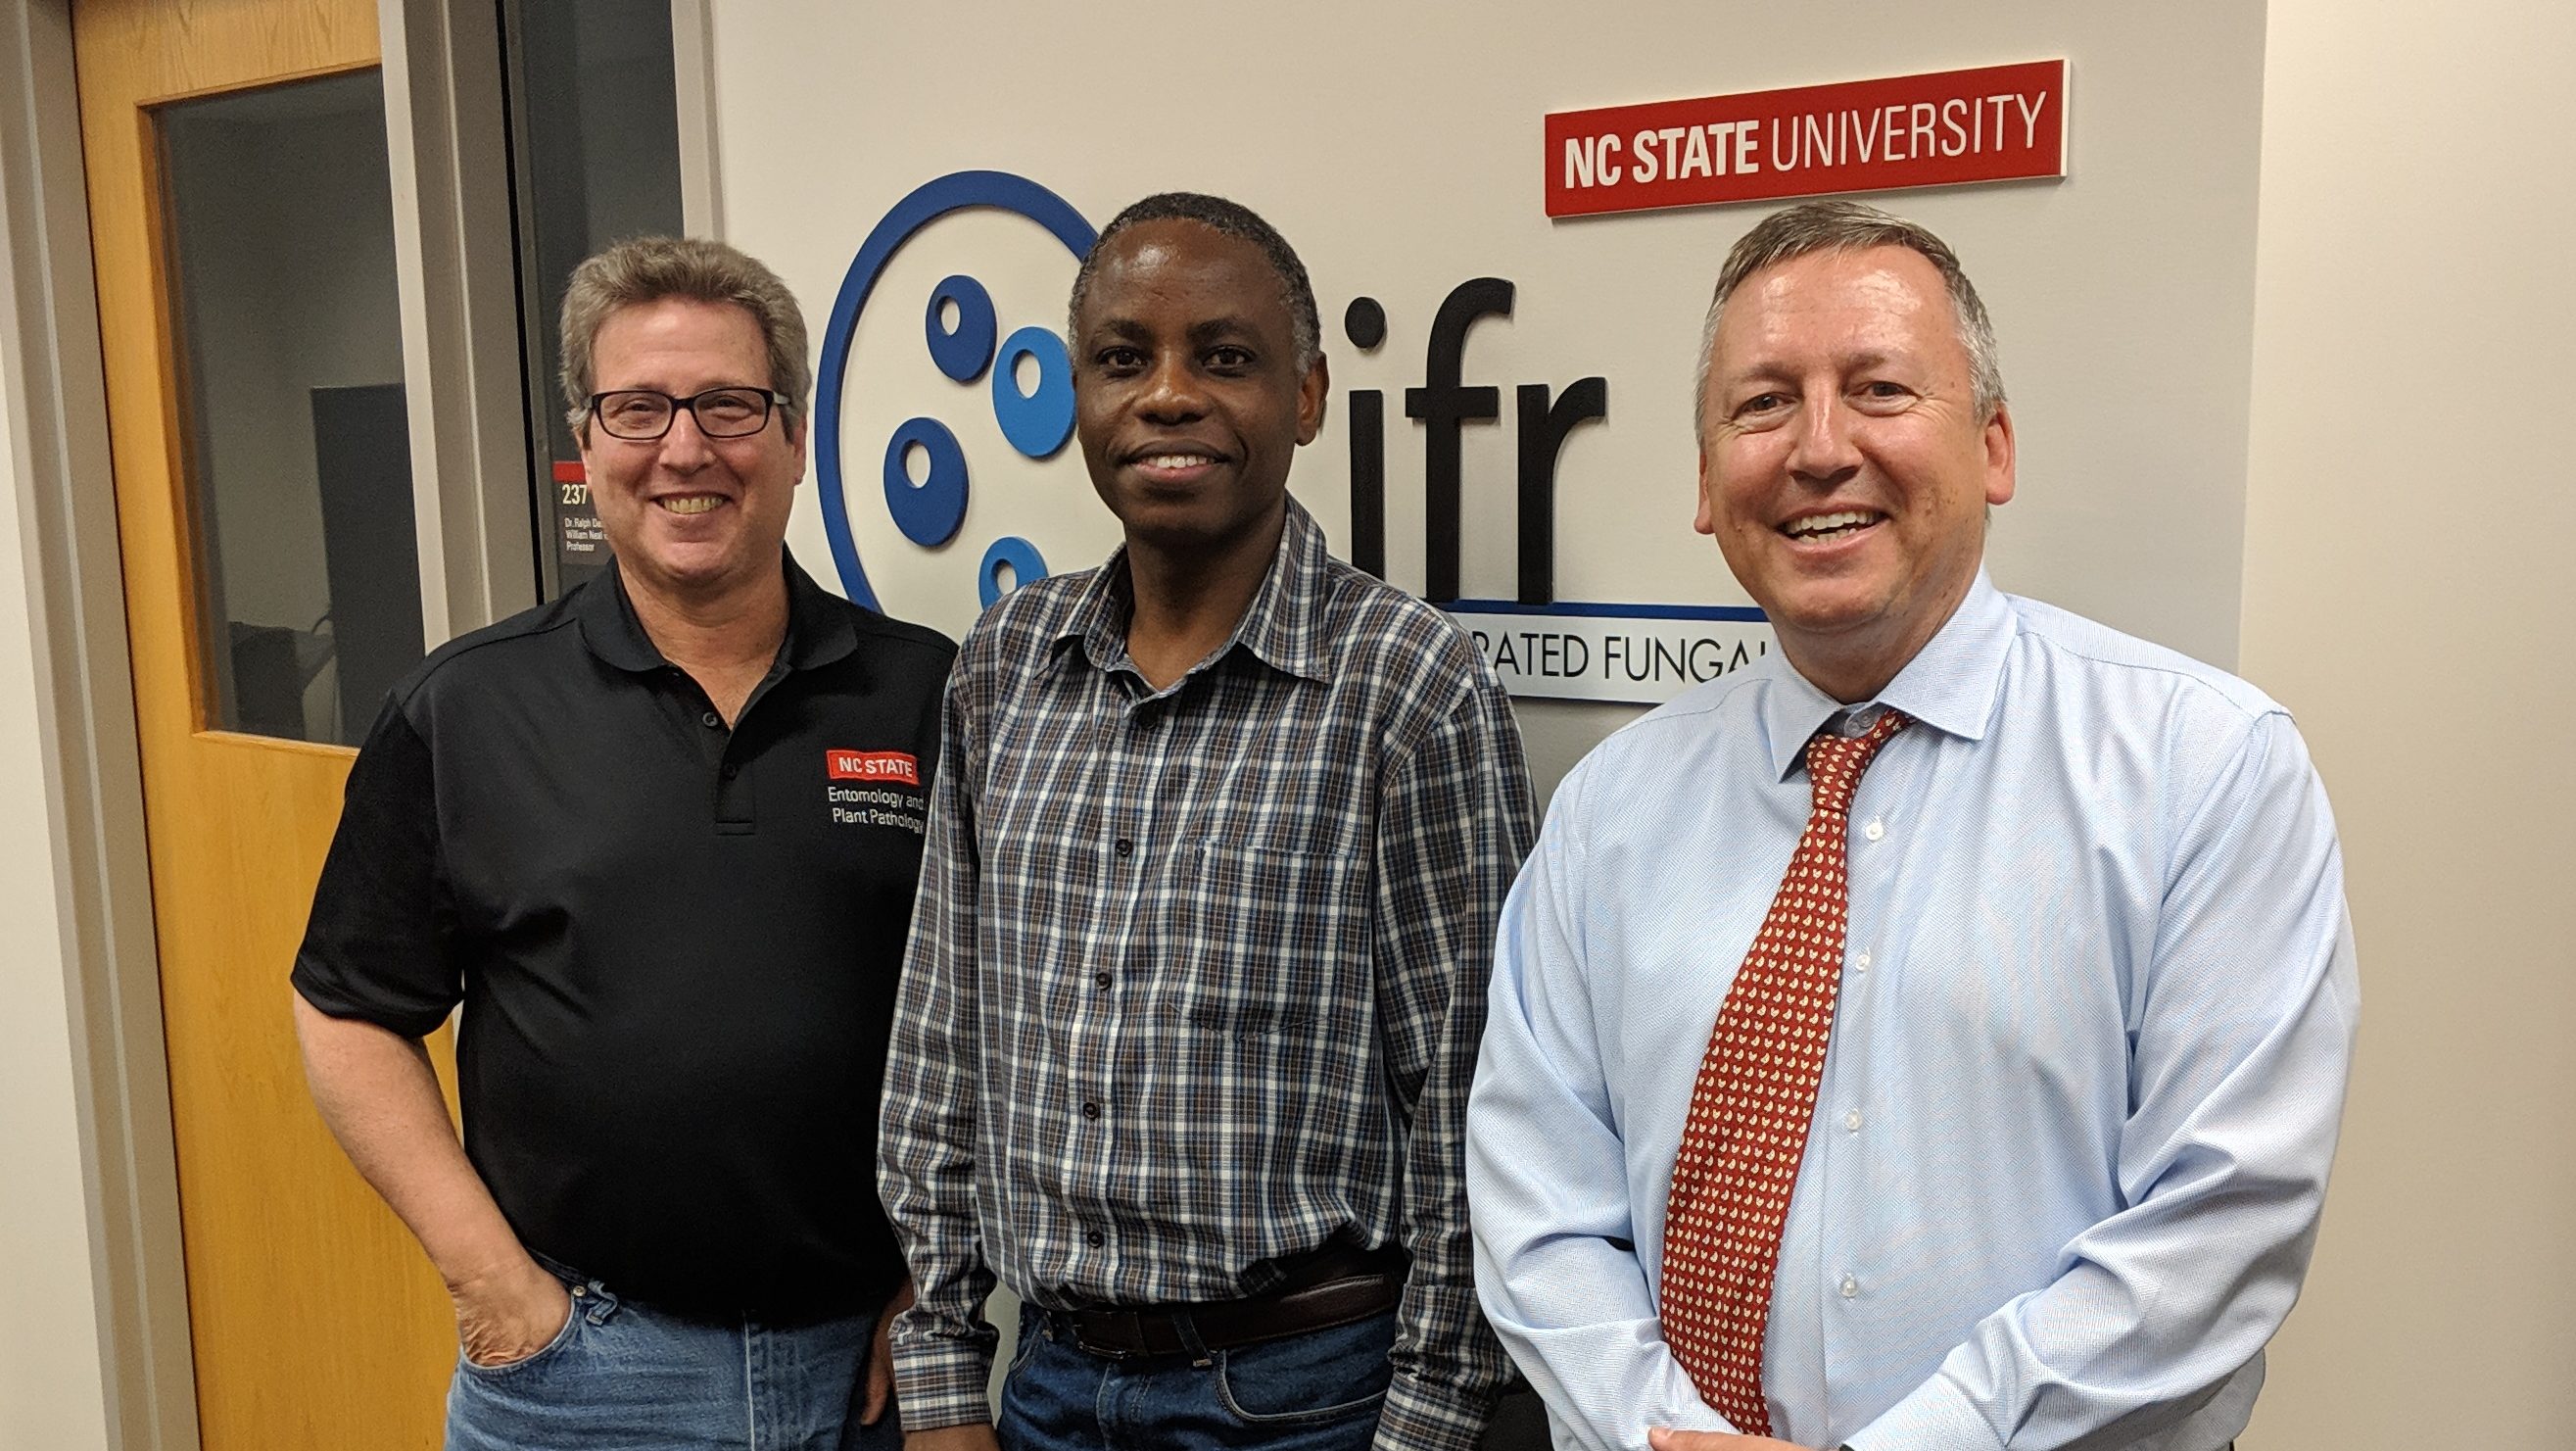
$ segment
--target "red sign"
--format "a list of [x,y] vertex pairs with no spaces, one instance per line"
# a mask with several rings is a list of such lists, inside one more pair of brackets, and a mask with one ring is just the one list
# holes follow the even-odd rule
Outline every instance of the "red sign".
[[2062,59],[1940,73],[1547,114],[1545,211],[1551,217],[2064,175],[2067,63]]
[[912,754],[900,752],[864,752],[844,750],[827,750],[827,772],[830,779],[894,782],[917,787],[920,783],[917,758]]

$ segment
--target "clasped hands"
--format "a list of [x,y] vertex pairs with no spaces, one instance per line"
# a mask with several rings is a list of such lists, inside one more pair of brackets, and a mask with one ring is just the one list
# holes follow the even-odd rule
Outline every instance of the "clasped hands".
[[1649,1451],[1806,1451],[1792,1443],[1767,1437],[1718,1432],[1679,1430],[1657,1427],[1648,1431]]

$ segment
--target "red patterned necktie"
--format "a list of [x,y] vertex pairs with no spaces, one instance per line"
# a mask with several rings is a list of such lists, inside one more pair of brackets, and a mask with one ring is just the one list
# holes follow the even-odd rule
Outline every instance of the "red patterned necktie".
[[1890,709],[1858,737],[1819,735],[1805,750],[1813,797],[1811,816],[1757,936],[1721,1008],[1693,1092],[1668,1199],[1660,1318],[1668,1343],[1705,1401],[1745,1434],[1771,1434],[1762,1385],[1762,1347],[1783,1225],[1810,1127],[1834,1013],[1847,926],[1847,813],[1862,770],[1909,718]]

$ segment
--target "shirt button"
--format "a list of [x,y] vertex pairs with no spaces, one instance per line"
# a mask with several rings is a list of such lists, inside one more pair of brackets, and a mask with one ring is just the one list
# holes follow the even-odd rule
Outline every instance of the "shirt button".
[[709,710],[702,715],[702,724],[708,728],[719,728],[722,723],[720,716],[716,712]]
[[1848,1299],[1855,1298],[1860,1290],[1855,1277],[1847,1274],[1841,1280],[1838,1288],[1842,1297]]
[[1095,1102],[1086,1102],[1082,1105],[1081,1112],[1086,1119],[1096,1119],[1100,1117],[1100,1106]]
[[1113,974],[1108,971],[1101,971],[1096,974],[1095,981],[1098,987],[1104,989],[1110,988],[1113,983]]
[[1131,839],[1121,837],[1114,842],[1115,853],[1122,858],[1131,854],[1133,850],[1133,843]]
[[1097,1248],[1105,1245],[1105,1234],[1097,1230],[1092,1230],[1086,1235],[1087,1243],[1092,1247]]
[[1872,964],[1872,956],[1867,950],[1853,954],[1852,961],[1854,968],[1861,972],[1866,972]]
[[1847,1113],[1844,1120],[1847,1131],[1857,1133],[1862,1126],[1864,1121],[1862,1113],[1856,1108]]
[[1864,834],[1867,839],[1874,842],[1882,839],[1885,834],[1885,828],[1881,819],[1873,817],[1864,828]]
[[734,763],[727,763],[721,769],[721,776],[727,780],[735,779],[739,772],[739,766]]

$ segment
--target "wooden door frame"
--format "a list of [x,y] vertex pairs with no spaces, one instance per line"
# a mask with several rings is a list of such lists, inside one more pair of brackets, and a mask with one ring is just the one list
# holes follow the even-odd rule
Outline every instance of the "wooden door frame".
[[[0,332],[0,405],[10,408],[20,468],[4,489],[21,518],[46,794],[46,842],[61,896],[59,959],[63,965],[107,1451],[193,1451],[199,1444],[195,1379],[120,550],[68,0],[0,0],[0,94],[27,99],[0,106],[0,226],[12,255],[13,327]],[[533,603],[536,589],[515,300],[517,293],[493,11],[475,0],[379,0],[403,332],[427,643],[432,645]],[[704,70],[694,89],[704,115]]]

